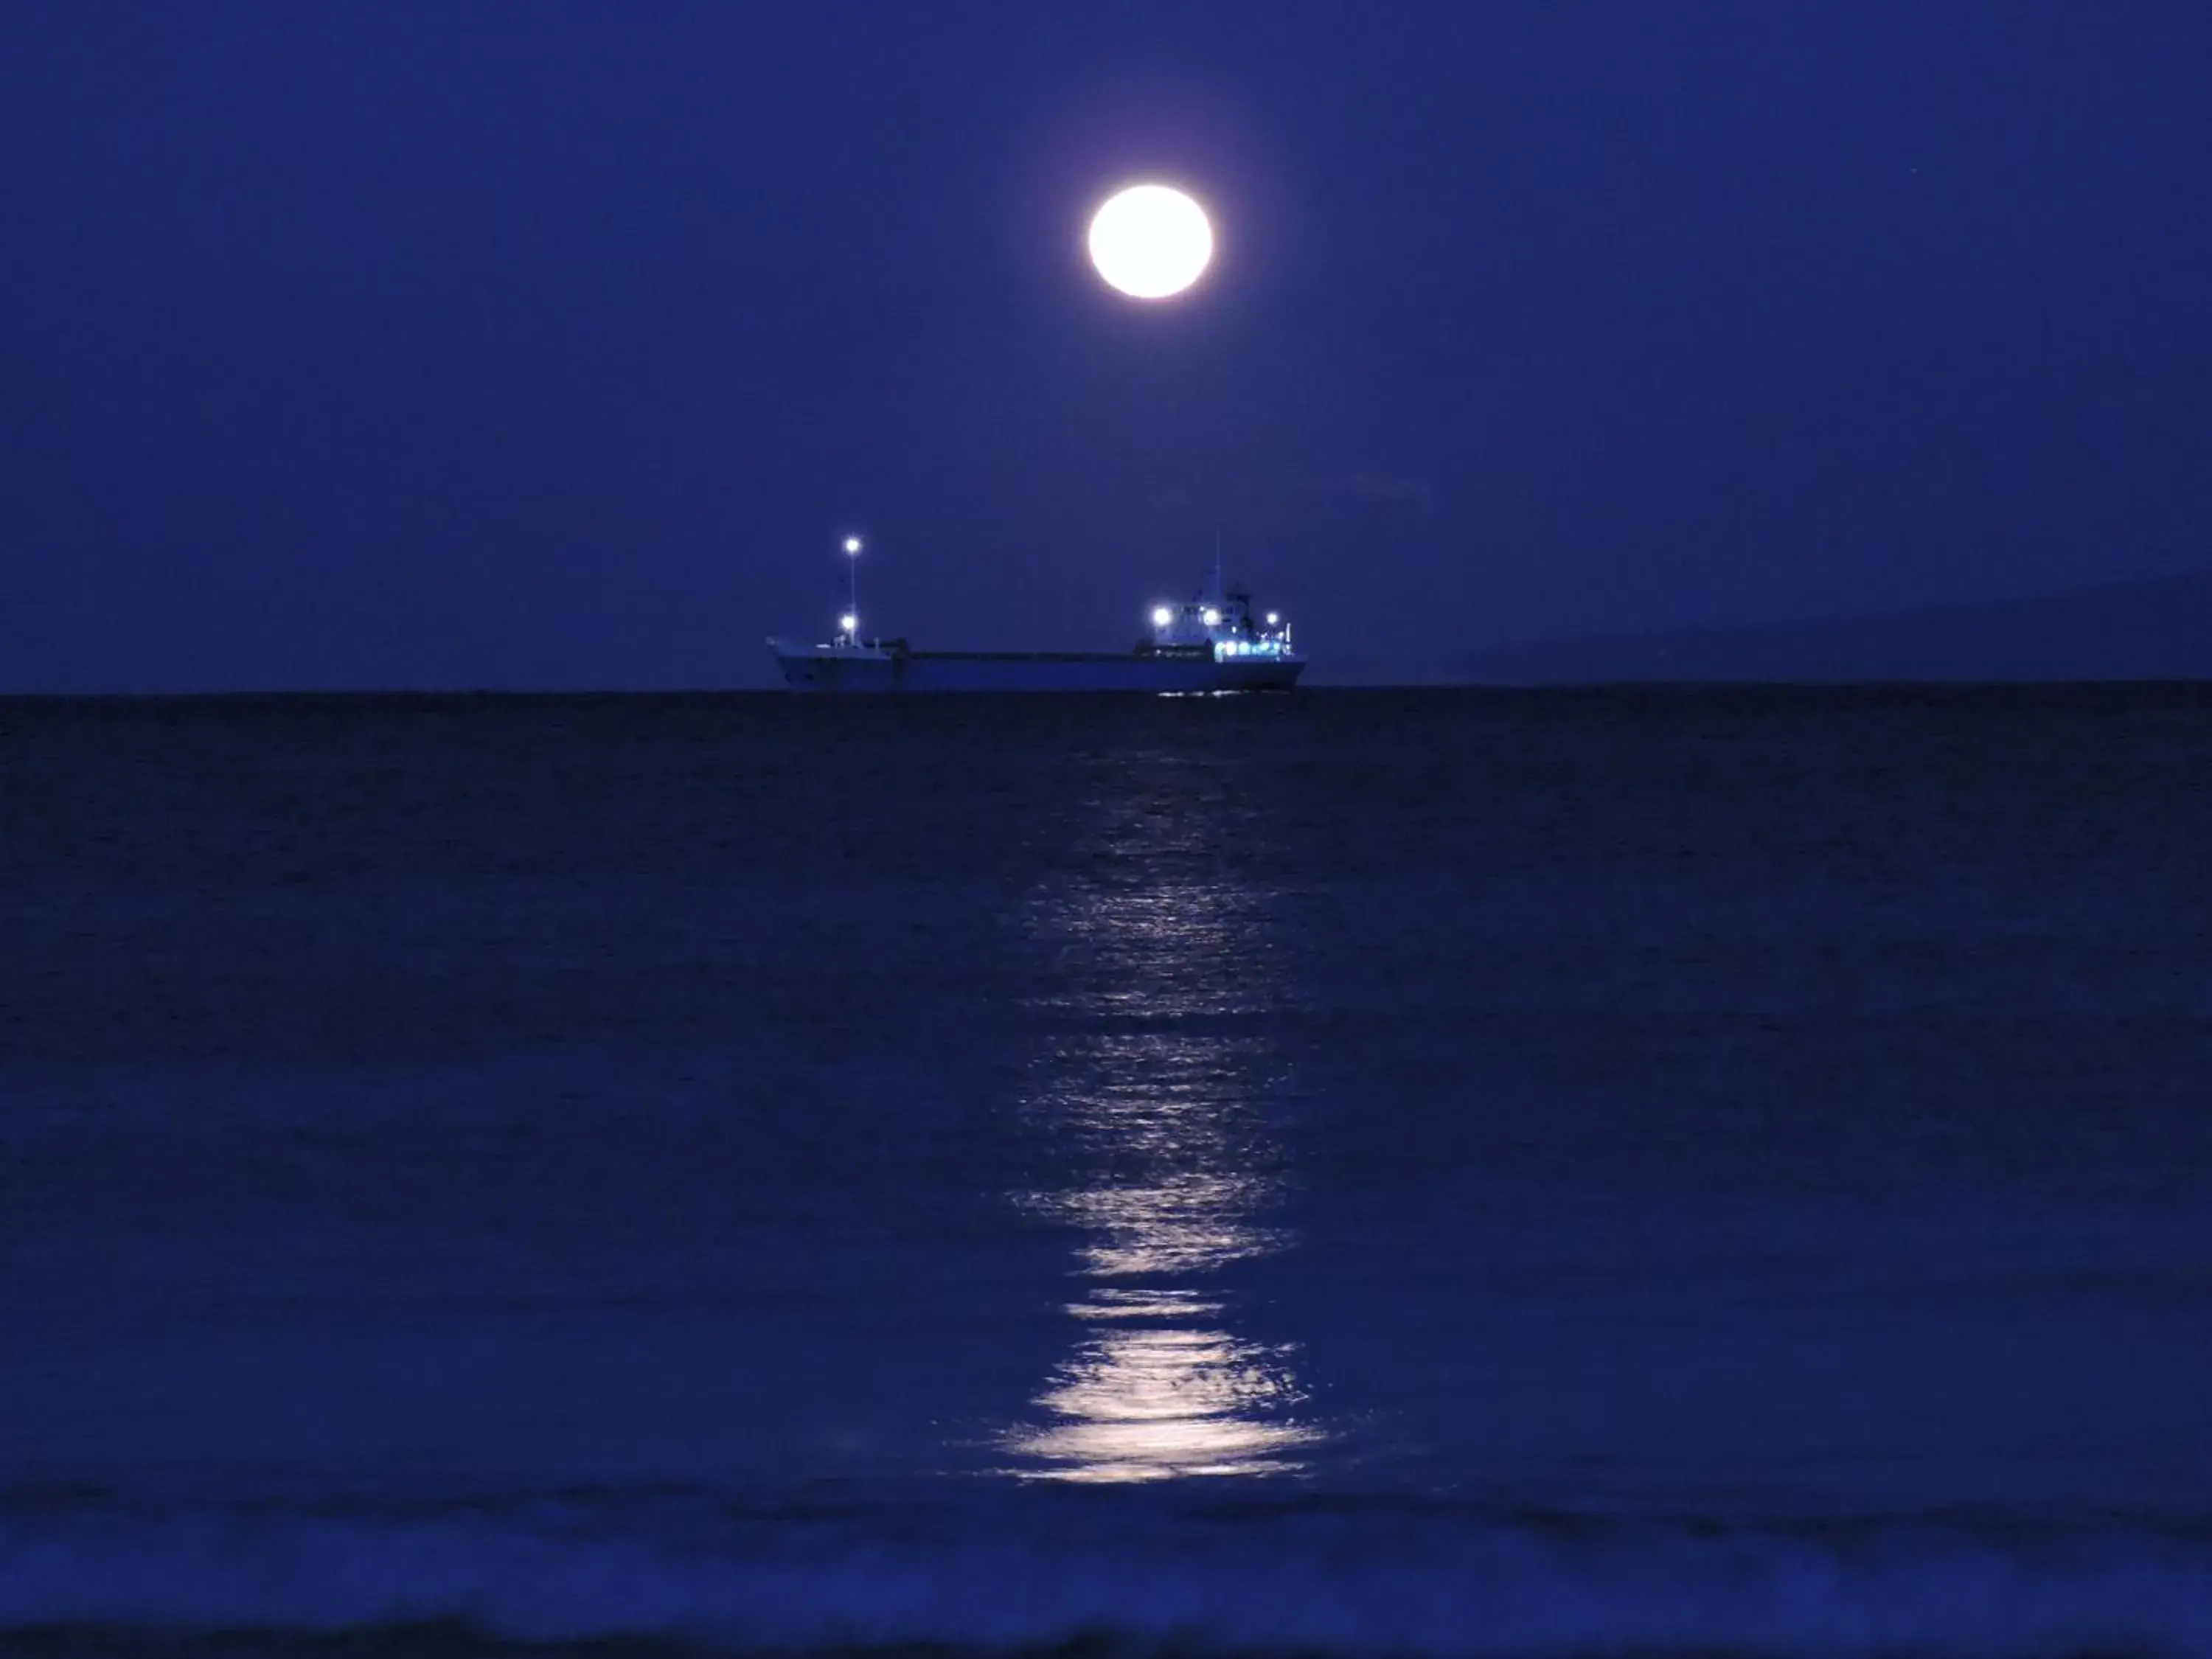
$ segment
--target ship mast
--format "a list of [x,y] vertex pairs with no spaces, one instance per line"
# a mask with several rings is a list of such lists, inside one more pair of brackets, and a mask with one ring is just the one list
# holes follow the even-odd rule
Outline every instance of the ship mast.
[[843,541],[843,550],[848,557],[849,582],[849,605],[847,630],[851,645],[858,646],[860,642],[860,616],[857,600],[857,562],[863,544],[857,535],[848,535]]

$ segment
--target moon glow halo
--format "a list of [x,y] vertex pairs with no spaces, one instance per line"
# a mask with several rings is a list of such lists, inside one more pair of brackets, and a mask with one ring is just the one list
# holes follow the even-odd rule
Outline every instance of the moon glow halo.
[[1103,281],[1126,295],[1147,301],[1168,298],[1188,289],[1205,272],[1213,253],[1213,233],[1204,211],[1190,196],[1166,185],[1144,183],[1121,190],[1100,206],[1091,221],[1086,244],[1091,261]]

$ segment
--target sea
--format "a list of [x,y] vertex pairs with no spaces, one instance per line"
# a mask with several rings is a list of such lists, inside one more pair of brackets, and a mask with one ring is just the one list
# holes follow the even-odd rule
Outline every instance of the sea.
[[2212,1656],[2212,685],[2053,687],[1321,691],[1249,697],[352,696],[0,701],[0,1654],[13,1659],[760,1656]]

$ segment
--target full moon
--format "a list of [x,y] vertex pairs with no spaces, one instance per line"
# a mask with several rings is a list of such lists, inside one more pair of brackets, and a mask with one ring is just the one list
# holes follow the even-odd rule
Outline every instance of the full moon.
[[1206,270],[1213,253],[1213,232],[1203,210],[1191,197],[1165,185],[1149,184],[1125,188],[1105,202],[1091,219],[1087,250],[1098,273],[1111,287],[1141,301],[1164,299],[1188,289]]

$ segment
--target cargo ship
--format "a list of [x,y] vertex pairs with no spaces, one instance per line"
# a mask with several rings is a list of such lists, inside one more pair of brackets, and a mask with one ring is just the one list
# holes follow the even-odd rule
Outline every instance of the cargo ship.
[[[1158,604],[1150,612],[1148,631],[1127,653],[922,651],[912,648],[905,639],[863,636],[854,577],[853,599],[832,641],[819,645],[771,637],[768,642],[787,684],[796,690],[869,692],[1134,692],[1194,694],[1290,690],[1305,666],[1289,624],[1278,612],[1257,613],[1247,592],[1224,587],[1218,553],[1210,584],[1188,601]],[[860,544],[854,538],[846,542],[848,558],[857,559]]]

